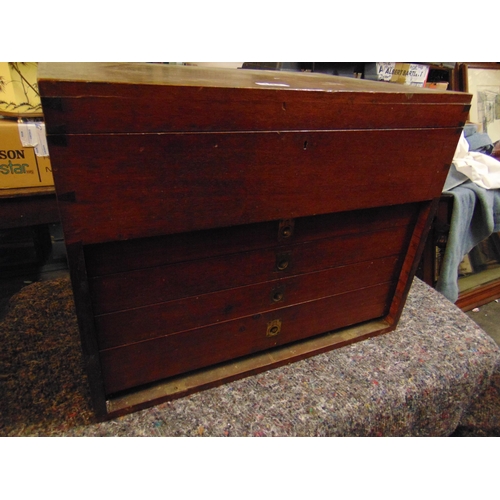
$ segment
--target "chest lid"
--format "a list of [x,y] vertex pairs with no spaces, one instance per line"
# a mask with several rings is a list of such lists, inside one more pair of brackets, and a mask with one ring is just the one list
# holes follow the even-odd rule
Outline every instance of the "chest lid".
[[38,73],[39,85],[48,134],[72,134],[253,131],[336,130],[448,127],[463,127],[469,108],[470,96],[464,93],[434,90],[390,83],[370,81],[312,73],[303,73],[165,65],[145,63],[40,63]]

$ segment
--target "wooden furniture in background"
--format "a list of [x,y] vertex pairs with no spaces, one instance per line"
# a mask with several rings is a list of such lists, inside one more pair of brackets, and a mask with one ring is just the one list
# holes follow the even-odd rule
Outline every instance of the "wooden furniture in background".
[[[441,262],[444,255],[448,238],[453,207],[453,195],[444,192],[440,199],[438,207],[425,247],[419,267],[417,271],[417,276],[428,284],[434,287],[437,281],[439,274]],[[457,307],[465,311],[484,305],[500,297],[500,280],[496,278],[488,278],[491,273],[479,271],[475,276],[474,283],[466,287],[464,283],[467,278],[459,276],[459,286],[461,290],[458,298],[456,302]]]
[[395,329],[407,295],[470,102],[469,95],[321,75],[138,64],[40,64],[39,83],[84,352],[96,412],[102,416],[117,415]]
[[439,200],[438,205],[425,245],[421,258],[421,261],[417,270],[416,275],[431,287],[435,288],[439,273],[441,264],[441,260],[446,246],[448,235],[450,229],[451,215],[453,204],[453,196],[450,194],[442,194]]
[[[0,272],[4,278],[40,265],[45,261],[50,252],[52,244],[48,225],[60,222],[54,187],[40,187],[38,188],[6,189],[0,190],[0,246],[2,250],[2,259],[0,263]],[[16,254],[13,259],[11,253]]]
[[1,208],[0,229],[14,228],[41,225],[59,222],[59,215],[57,206],[55,188],[53,187],[40,187],[36,188],[8,189],[0,190],[0,204]]

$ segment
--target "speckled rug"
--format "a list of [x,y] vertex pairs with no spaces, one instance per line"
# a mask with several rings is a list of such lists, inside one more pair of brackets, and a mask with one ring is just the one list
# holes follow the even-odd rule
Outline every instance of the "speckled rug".
[[400,323],[396,331],[282,367],[106,422],[94,421],[80,350],[76,319],[69,279],[61,279],[27,286],[12,298],[4,318],[0,323],[0,399],[1,403],[0,436],[449,436],[498,436],[500,428],[500,350],[493,340],[463,313],[438,293],[416,278],[413,284]]

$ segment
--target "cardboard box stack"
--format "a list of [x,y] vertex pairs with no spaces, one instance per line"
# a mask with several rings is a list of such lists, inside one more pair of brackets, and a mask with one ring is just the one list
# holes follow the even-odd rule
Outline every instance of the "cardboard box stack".
[[0,63],[0,189],[26,188],[51,186],[54,184],[46,138],[40,99],[37,87],[37,63]]

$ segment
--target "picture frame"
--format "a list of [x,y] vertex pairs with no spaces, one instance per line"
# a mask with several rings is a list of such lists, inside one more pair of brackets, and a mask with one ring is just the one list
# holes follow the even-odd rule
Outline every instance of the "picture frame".
[[469,117],[469,121],[479,125],[478,131],[488,134],[493,143],[500,141],[500,63],[464,63],[460,65],[461,85],[461,90],[472,94],[473,96]]

